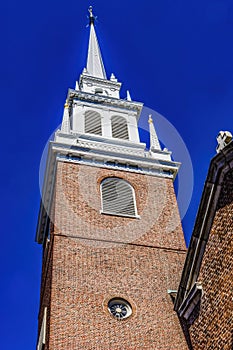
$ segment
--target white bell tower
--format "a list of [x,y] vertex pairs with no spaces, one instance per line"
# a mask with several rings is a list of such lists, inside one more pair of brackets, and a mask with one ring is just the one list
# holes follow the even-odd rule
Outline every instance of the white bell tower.
[[[140,142],[138,130],[138,120],[140,116],[143,104],[139,102],[132,101],[128,91],[125,99],[120,98],[120,93],[121,83],[117,81],[115,75],[111,74],[110,79],[107,78],[102,57],[95,30],[95,18],[92,11],[92,6],[89,9],[89,18],[90,34],[86,67],[84,68],[79,80],[76,83],[76,88],[69,90],[65,106],[61,130],[56,133],[55,142],[72,147],[73,155],[78,146],[83,155],[87,152],[90,159],[90,151],[95,154],[95,162],[100,163],[96,160],[100,155],[103,162],[103,166],[106,165],[106,161],[112,160],[125,165],[124,166],[134,165],[139,166],[143,169],[150,168],[149,172],[157,172],[162,176],[174,178],[178,170],[178,164],[171,161],[171,152],[161,149],[151,116],[149,118],[150,144],[151,142],[150,151],[145,150],[146,145]],[[148,164],[153,160],[152,164]]]

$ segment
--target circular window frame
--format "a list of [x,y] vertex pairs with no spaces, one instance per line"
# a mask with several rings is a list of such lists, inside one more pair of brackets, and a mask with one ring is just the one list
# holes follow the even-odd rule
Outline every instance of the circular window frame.
[[122,298],[118,297],[114,297],[108,301],[107,307],[110,314],[113,318],[119,320],[119,321],[124,320],[131,316],[133,312],[133,310],[131,304],[126,300]]

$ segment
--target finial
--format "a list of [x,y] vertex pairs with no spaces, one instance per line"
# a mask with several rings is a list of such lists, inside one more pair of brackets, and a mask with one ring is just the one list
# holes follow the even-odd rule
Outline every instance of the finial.
[[66,101],[64,105],[64,108],[69,108],[68,99],[66,99]]
[[88,9],[89,13],[89,25],[93,24],[94,26],[95,18],[93,14],[93,7],[91,6],[90,5]]
[[150,141],[150,152],[156,152],[161,149],[157,134],[155,130],[155,128],[153,122],[152,116],[150,113],[148,120],[149,125]]
[[232,141],[232,134],[228,131],[220,131],[217,137],[217,140],[218,144],[216,150],[218,154],[226,145]]
[[153,123],[152,115],[150,114],[149,116],[148,123],[151,124]]
[[129,90],[127,90],[127,99],[128,101],[132,101],[131,96]]

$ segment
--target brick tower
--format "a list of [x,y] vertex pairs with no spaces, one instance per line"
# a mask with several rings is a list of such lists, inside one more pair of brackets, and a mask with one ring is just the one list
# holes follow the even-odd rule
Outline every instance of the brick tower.
[[140,142],[137,124],[143,104],[131,100],[129,92],[126,99],[121,99],[119,95],[121,86],[113,74],[107,79],[94,27],[95,17],[89,7],[90,34],[87,63],[74,90],[69,90],[64,112],[61,129],[56,132],[54,139],[49,146],[36,239],[43,247],[43,259],[37,349],[56,350],[101,349],[188,349],[177,317],[173,309],[173,298],[178,285],[186,251],[173,186],[173,181],[180,165],[171,160],[171,152],[161,149],[151,117],[149,117],[150,141],[150,149],[146,151],[145,144]]

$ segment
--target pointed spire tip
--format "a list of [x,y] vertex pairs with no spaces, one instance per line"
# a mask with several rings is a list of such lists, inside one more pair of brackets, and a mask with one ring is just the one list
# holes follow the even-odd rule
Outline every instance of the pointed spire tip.
[[95,17],[93,16],[92,7],[89,8],[90,18],[89,16],[90,22],[90,29],[89,44],[88,48],[87,67],[86,65],[87,70],[86,74],[103,79],[106,79],[106,75],[103,63],[99,46],[96,34],[94,25]]
[[151,124],[153,123],[152,115],[150,114],[149,116],[148,123]]

